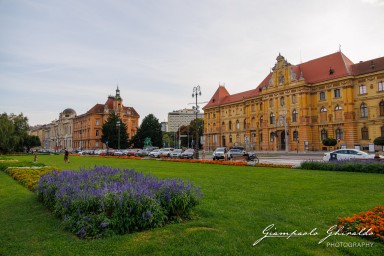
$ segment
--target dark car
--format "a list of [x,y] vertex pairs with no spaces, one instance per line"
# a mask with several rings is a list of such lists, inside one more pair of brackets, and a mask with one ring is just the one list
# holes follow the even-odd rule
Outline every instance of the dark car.
[[180,158],[189,159],[193,159],[194,155],[194,149],[186,149],[182,154],[181,152]]

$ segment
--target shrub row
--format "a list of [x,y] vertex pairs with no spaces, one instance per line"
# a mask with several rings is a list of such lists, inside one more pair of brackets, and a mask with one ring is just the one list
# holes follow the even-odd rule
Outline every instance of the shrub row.
[[301,163],[300,167],[301,169],[314,170],[340,171],[347,172],[354,172],[373,173],[377,173],[384,174],[384,162],[380,161],[372,160],[350,160],[346,161],[332,161],[328,162],[314,161],[305,161]]
[[63,219],[64,226],[81,238],[94,238],[106,236],[110,234],[123,234],[161,226],[168,222],[176,220],[180,221],[190,217],[191,209],[198,204],[202,196],[201,190],[189,182],[185,182],[179,179],[170,179],[160,180],[154,177],[126,169],[122,170],[103,166],[97,166],[91,170],[53,172],[42,175],[37,188],[38,199],[58,216]]

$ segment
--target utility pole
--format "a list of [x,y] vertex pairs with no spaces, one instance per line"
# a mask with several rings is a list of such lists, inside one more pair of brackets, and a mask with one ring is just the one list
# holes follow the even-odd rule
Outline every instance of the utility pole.
[[198,159],[199,159],[199,139],[198,122],[197,123],[198,116],[198,112],[199,112],[198,108],[198,104],[197,100],[198,96],[201,96],[201,92],[199,84],[198,86],[194,87],[193,90],[192,97],[195,97],[196,101],[195,105],[196,104],[194,108],[196,116],[195,121],[196,136],[195,143],[195,158]]

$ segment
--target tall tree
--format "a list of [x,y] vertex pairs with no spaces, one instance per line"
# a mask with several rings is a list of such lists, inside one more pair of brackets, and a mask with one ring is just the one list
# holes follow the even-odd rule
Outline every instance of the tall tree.
[[29,128],[28,122],[28,118],[24,117],[22,113],[18,115],[12,114],[9,115],[3,112],[0,117],[0,153],[8,153],[16,151],[24,151],[25,147],[25,141],[27,137],[27,132]]
[[37,147],[41,146],[41,142],[39,137],[38,136],[28,135],[27,135],[24,141],[24,145],[26,148],[27,152],[29,152],[31,148],[36,147]]
[[191,134],[194,145],[195,145],[196,141],[196,126],[198,130],[199,142],[199,148],[201,148],[201,143],[200,139],[202,135],[203,137],[204,121],[202,118],[198,118],[191,121],[189,127],[190,134]]
[[142,148],[144,144],[144,142],[147,137],[151,139],[152,143],[153,146],[162,147],[163,145],[163,135],[161,129],[161,125],[158,119],[152,114],[148,114],[143,120],[137,132],[132,138],[129,142],[131,146],[138,148]]
[[[107,144],[108,147],[116,149],[118,148],[119,140],[119,129],[120,131],[120,149],[123,149],[128,148],[128,140],[127,127],[125,123],[123,123],[120,117],[113,113],[108,117],[107,121],[103,124],[102,129],[102,134],[101,141],[106,144]],[[118,120],[120,123],[120,128],[118,127],[117,122]]]

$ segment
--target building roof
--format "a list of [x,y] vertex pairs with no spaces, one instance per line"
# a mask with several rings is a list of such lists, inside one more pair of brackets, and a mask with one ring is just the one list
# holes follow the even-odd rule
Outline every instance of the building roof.
[[353,75],[360,75],[373,72],[384,70],[384,57],[380,57],[382,58],[377,58],[372,60],[364,61],[365,62],[362,61],[352,66],[352,69]]
[[[312,60],[296,65],[292,65],[288,64],[291,69],[296,75],[297,78],[304,79],[305,82],[310,83],[316,83],[339,78],[360,73],[367,69],[366,66],[371,62],[362,64],[358,67],[340,51],[335,53]],[[231,95],[228,92],[223,86],[219,86],[219,87],[207,105],[202,108],[204,109],[222,104],[226,104],[236,102],[259,95],[261,90],[264,86],[268,86],[273,73],[271,71],[255,89]],[[384,70],[384,58],[374,59],[376,71],[380,68]],[[279,57],[283,58],[280,54]]]

